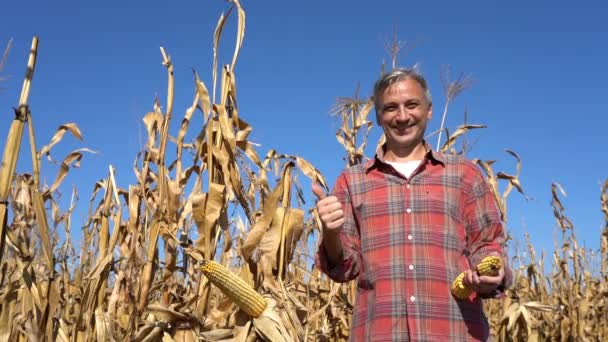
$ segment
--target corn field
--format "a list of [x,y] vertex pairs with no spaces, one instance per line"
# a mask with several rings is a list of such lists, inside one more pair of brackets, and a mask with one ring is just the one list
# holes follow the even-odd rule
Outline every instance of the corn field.
[[[40,183],[43,162],[67,133],[82,139],[77,123],[61,124],[49,143],[38,148],[28,101],[30,87],[34,85],[38,40],[34,37],[22,91],[5,144],[0,177],[0,341],[342,341],[347,339],[357,285],[333,283],[312,266],[320,231],[319,222],[299,180],[304,177],[329,189],[323,174],[304,159],[271,149],[263,155],[249,137],[253,127],[241,117],[238,106],[235,69],[244,35],[246,14],[238,0],[232,0],[232,9],[220,17],[213,36],[214,54],[211,88],[193,73],[193,100],[182,116],[174,117],[174,74],[170,55],[162,47],[160,57],[167,73],[167,92],[164,104],[159,99],[143,118],[147,139],[132,168],[138,181],[133,184],[116,184],[114,167],[108,166],[107,174],[90,187],[89,213],[80,246],[72,244],[72,216],[79,199],[75,188],[68,208],[61,208],[57,190],[89,150],[84,148],[70,152],[60,163],[60,169],[51,185]],[[560,200],[564,192],[558,183],[551,185],[553,214],[562,232],[560,247],[551,253],[550,272],[545,272],[545,253],[538,255],[531,243],[513,256],[514,284],[504,300],[490,300],[485,303],[493,334],[498,341],[607,341],[608,333],[608,179],[600,192],[600,207],[606,218],[600,250],[591,252],[577,245],[576,232]],[[365,150],[372,124],[368,117],[373,107],[373,99],[339,98],[333,113],[342,122],[335,138],[344,146],[347,166],[366,160]],[[513,189],[524,194],[519,178],[521,162],[516,152],[506,151],[516,160],[516,174],[494,172],[492,161],[474,160],[486,174],[506,221],[507,200]],[[218,46],[229,14],[237,17],[235,49],[230,63],[219,67]],[[469,130],[485,127],[466,123],[447,136],[441,150],[447,153],[464,153],[467,146],[457,150],[456,144]],[[20,147],[26,125],[33,168],[30,173],[15,174],[16,162],[22,155]],[[203,127],[189,127],[194,114],[204,117]],[[180,131],[170,132],[170,123],[181,119]],[[186,141],[187,132],[194,132],[196,139]],[[457,89],[459,80],[448,84]]]

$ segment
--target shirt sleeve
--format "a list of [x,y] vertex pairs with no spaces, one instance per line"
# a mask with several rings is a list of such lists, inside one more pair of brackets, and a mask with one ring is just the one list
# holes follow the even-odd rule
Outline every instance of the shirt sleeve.
[[340,238],[343,248],[343,258],[338,264],[331,264],[328,258],[322,236],[320,236],[315,261],[316,266],[331,279],[337,282],[347,282],[354,279],[359,275],[360,263],[360,240],[350,195],[348,189],[347,176],[343,173],[338,179],[334,188],[332,195],[336,196],[341,204],[344,213],[345,219],[342,231],[340,233]]
[[504,227],[494,194],[478,168],[472,162],[465,175],[464,204],[464,211],[467,233],[467,247],[469,254],[469,264],[473,267],[481,262],[482,259],[491,255],[500,256],[503,261],[505,277],[502,284],[497,288],[495,292],[481,296],[483,298],[500,298],[504,296],[505,290],[511,286],[513,279],[512,271],[509,265],[509,259],[505,246],[506,240]]

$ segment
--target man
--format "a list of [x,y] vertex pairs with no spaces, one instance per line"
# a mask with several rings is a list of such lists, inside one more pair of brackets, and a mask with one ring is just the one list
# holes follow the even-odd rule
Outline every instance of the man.
[[[504,248],[505,234],[495,200],[479,169],[471,162],[459,156],[433,152],[424,139],[427,123],[432,117],[432,101],[425,79],[413,70],[397,69],[379,79],[374,86],[374,94],[377,124],[383,128],[387,142],[377,151],[374,159],[345,170],[338,178],[332,196],[326,196],[321,186],[313,185],[313,191],[318,198],[317,207],[323,226],[323,234],[317,255],[316,265],[334,281],[343,283],[357,278],[357,293],[350,338],[355,341],[449,341],[488,340],[489,326],[483,310],[481,298],[500,298],[512,279],[510,268],[501,269],[497,277],[479,276],[472,270],[487,255],[501,255],[506,266],[508,260]],[[465,300],[457,300],[450,292],[452,280],[467,269],[464,283],[477,293]]]

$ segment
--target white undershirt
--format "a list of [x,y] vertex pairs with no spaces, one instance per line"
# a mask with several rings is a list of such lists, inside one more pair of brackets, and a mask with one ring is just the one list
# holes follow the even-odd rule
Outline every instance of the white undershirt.
[[422,160],[413,160],[415,161],[399,162],[391,162],[387,161],[385,162],[389,164],[392,166],[400,173],[405,177],[409,179],[414,171],[415,171],[420,164]]

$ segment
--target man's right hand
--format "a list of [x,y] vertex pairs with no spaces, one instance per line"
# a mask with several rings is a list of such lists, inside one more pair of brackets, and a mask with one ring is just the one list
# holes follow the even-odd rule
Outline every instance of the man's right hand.
[[313,192],[319,200],[316,205],[317,210],[326,233],[338,233],[340,232],[345,221],[342,205],[336,196],[327,196],[322,187],[316,184],[313,184],[312,189]]

